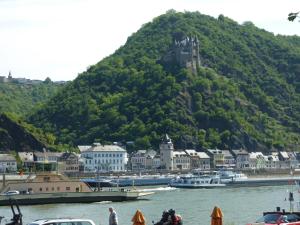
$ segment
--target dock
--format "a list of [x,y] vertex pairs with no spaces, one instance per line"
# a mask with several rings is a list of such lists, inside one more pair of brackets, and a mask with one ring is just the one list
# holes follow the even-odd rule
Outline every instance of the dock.
[[291,177],[285,176],[283,177],[256,177],[250,178],[243,180],[235,181],[226,183],[226,186],[241,187],[246,187],[267,186],[288,185],[299,183],[300,179],[300,176]]

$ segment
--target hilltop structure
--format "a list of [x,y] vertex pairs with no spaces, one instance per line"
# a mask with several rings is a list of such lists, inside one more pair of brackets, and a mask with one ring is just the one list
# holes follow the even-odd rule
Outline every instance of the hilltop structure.
[[172,47],[168,53],[164,56],[163,61],[168,63],[172,62],[175,63],[180,66],[180,67],[189,69],[193,74],[197,74],[197,69],[201,64],[199,52],[199,42],[197,38],[198,37],[187,37],[187,36],[182,39],[175,39]]

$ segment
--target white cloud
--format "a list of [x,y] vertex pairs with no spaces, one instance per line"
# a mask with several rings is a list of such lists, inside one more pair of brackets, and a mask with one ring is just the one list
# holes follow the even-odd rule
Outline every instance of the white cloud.
[[299,9],[298,3],[294,0],[276,1],[266,0],[262,1],[256,0],[249,1],[231,0],[154,0],[150,1],[134,0],[123,1],[119,0],[102,1],[98,0],[45,0],[41,1],[35,0],[13,0],[5,1],[1,0],[0,5],[0,34],[1,38],[0,47],[0,75],[7,75],[11,69],[13,76],[26,77],[33,79],[45,79],[48,75],[54,80],[68,80],[73,79],[90,65],[94,64],[104,57],[109,55],[126,42],[127,37],[138,30],[142,24],[149,22],[155,17],[172,8],[178,11],[196,11],[216,17],[220,14],[227,16],[239,22],[251,21],[258,26],[274,33],[291,34],[299,34],[299,24],[288,22],[286,18],[288,13]]

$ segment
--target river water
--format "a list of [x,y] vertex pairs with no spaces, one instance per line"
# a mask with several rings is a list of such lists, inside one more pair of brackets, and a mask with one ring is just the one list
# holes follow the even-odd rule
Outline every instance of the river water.
[[[287,210],[290,208],[289,202],[284,200],[288,197],[288,191],[292,190],[291,186],[274,186],[272,187],[251,187],[231,188],[209,189],[174,189],[167,187],[163,188],[153,187],[142,188],[157,192],[153,195],[147,196],[147,200],[139,200],[135,201],[111,203],[112,202],[103,202],[84,204],[59,204],[28,206],[21,206],[21,210],[23,215],[23,220],[25,224],[39,218],[56,218],[60,217],[85,218],[92,219],[98,225],[108,225],[108,207],[112,206],[116,209],[119,219],[119,225],[131,225],[131,219],[137,209],[139,209],[144,213],[148,225],[152,224],[152,220],[159,220],[163,210],[172,208],[183,217],[183,221],[184,225],[210,225],[210,215],[215,205],[222,209],[224,216],[224,225],[244,225],[249,222],[253,222],[261,215],[263,211],[274,211],[277,205]],[[11,219],[11,211],[9,207],[0,207],[0,216],[4,216]],[[294,190],[295,203],[299,201],[298,192]]]

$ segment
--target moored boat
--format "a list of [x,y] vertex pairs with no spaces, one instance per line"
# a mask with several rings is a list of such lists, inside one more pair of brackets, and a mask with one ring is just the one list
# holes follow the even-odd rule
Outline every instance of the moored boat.
[[218,171],[218,173],[219,177],[220,175],[221,183],[233,183],[247,180],[248,178],[244,173],[231,171],[229,170],[222,170]]
[[185,176],[177,177],[177,178],[172,180],[169,185],[172,187],[183,188],[213,188],[222,187],[226,186],[226,185],[220,182],[220,178],[218,176],[206,175],[187,175]]
[[110,177],[88,178],[81,179],[81,182],[82,181],[93,187],[118,187],[139,186],[144,186],[163,185],[167,185],[169,184],[171,180],[175,178],[175,176],[171,175],[144,175],[140,176],[121,176],[117,177],[117,176]]
[[[20,205],[44,204],[55,203],[84,203],[104,201],[119,201],[134,200],[140,197],[152,194],[154,192],[142,192],[133,189],[117,188],[100,188],[96,190],[91,189],[86,183],[76,180],[71,180],[62,175],[54,173],[41,173],[33,176],[24,182],[10,182],[4,183],[2,189],[0,197],[0,205],[9,205],[9,199],[12,198],[16,199]],[[17,194],[11,195],[12,191]]]

